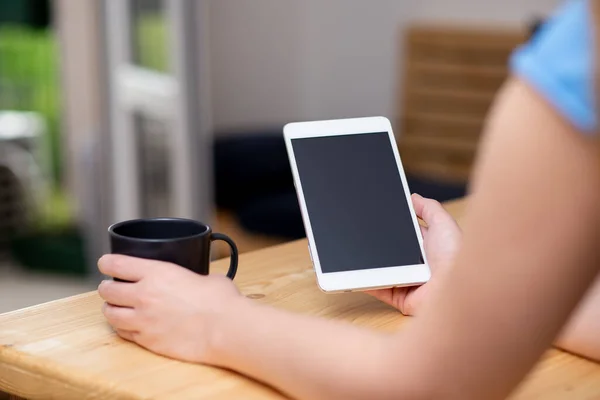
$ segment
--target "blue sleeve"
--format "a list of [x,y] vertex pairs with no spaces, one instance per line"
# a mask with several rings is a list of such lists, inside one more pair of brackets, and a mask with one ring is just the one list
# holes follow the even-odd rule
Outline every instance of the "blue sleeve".
[[597,119],[595,103],[594,45],[592,20],[589,0],[571,0],[566,3],[552,16],[529,42],[515,51],[511,58],[511,70],[544,97],[558,112],[578,129],[587,133],[595,132],[597,125]]

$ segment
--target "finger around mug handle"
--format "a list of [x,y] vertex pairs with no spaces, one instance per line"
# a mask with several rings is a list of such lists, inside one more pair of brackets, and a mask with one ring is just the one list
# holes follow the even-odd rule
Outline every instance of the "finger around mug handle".
[[233,280],[235,276],[237,271],[238,261],[238,251],[237,247],[235,243],[231,238],[226,235],[218,233],[213,233],[211,236],[211,241],[218,241],[218,240],[226,242],[230,246],[231,250],[230,255],[230,264],[229,269],[227,273],[227,277]]

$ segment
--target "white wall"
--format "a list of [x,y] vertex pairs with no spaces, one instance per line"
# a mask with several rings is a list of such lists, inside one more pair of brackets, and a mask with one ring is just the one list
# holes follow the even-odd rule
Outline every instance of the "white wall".
[[419,20],[486,24],[490,23],[517,25],[525,23],[533,15],[550,13],[562,0],[295,0],[213,0],[211,4],[211,56],[213,80],[213,104],[215,127],[219,129],[259,127],[280,124],[295,120],[374,115],[395,116],[402,67],[398,60],[401,49],[400,32],[410,22]]
[[216,128],[259,126],[295,119],[303,109],[302,101],[307,97],[303,96],[304,54],[305,9],[303,1],[279,0],[213,0],[211,4],[210,23],[212,91],[214,121]]
[[412,10],[406,6],[406,1],[392,0],[356,1],[340,0],[312,0],[307,2],[308,19],[305,25],[305,45],[308,54],[309,62],[306,70],[302,71],[306,87],[304,95],[305,112],[308,119],[333,118],[374,115],[390,115],[396,102],[395,96],[397,92],[397,60],[400,48],[400,27],[410,19]]

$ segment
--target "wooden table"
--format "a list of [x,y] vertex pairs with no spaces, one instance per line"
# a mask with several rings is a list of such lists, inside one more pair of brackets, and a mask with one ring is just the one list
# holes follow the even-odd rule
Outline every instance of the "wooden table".
[[[188,364],[160,357],[116,337],[106,323],[100,311],[102,300],[93,292],[5,314],[0,316],[0,391],[31,399],[222,399],[282,399],[282,395],[261,384],[231,372],[204,366]],[[242,255],[237,281],[244,294],[259,301],[297,312],[344,320],[376,329],[392,330],[411,320],[401,316],[398,312],[361,293],[330,295],[324,294],[317,289],[305,240]],[[557,350],[550,350],[536,369],[515,395],[514,399],[600,399],[600,365]],[[465,204],[458,202],[446,206],[459,219]],[[225,270],[225,262],[217,262],[217,269]]]

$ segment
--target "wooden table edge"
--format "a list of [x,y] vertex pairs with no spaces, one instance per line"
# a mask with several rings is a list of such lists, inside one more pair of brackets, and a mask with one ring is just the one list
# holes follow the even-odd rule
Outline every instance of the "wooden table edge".
[[[47,359],[36,357],[14,349],[11,344],[0,343],[0,395],[4,392],[10,395],[16,396],[29,394],[16,392],[7,381],[15,382],[25,376],[32,379],[34,383],[43,381],[46,387],[50,380],[57,389],[67,386],[75,392],[91,394],[95,396],[100,395],[107,390],[99,388],[98,382],[102,379],[94,375],[80,372],[77,368],[69,367],[53,368],[51,367],[59,364]],[[97,290],[79,294],[0,314],[0,324],[4,317],[9,317],[14,314],[52,304],[71,301],[78,299],[90,298],[98,295]],[[116,387],[108,385],[111,391],[109,395],[117,395],[119,399],[132,400],[139,398],[128,392],[121,391]],[[75,397],[60,397],[64,399],[81,399],[80,394]],[[77,376],[77,384],[73,384],[73,376]]]
[[[136,400],[140,398],[128,392],[122,391],[117,387],[106,385],[99,385],[102,379],[91,374],[83,373],[72,367],[53,368],[58,364],[46,359],[41,359],[16,350],[9,345],[0,345],[0,394],[3,390],[7,394],[18,396],[36,395],[33,393],[28,393],[15,390],[12,386],[4,382],[21,380],[26,376],[31,386],[42,383],[48,391],[64,393],[62,389],[68,387],[73,396],[64,396],[60,399],[71,400],[80,400],[82,392],[95,398],[104,393],[113,397],[126,400]],[[106,392],[108,387],[111,393]]]

